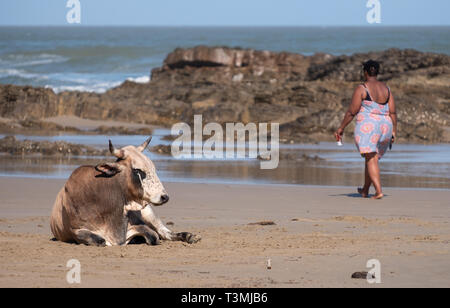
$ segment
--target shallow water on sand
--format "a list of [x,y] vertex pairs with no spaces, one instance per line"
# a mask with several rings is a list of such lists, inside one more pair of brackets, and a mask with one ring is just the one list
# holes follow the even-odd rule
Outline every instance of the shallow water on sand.
[[[212,183],[275,184],[292,184],[334,186],[357,186],[362,184],[364,171],[363,160],[356,151],[353,144],[348,143],[338,148],[335,143],[323,142],[316,144],[280,144],[280,155],[291,154],[317,156],[323,160],[281,160],[277,168],[270,170],[260,170],[260,162],[255,159],[212,160],[202,159],[176,159],[170,156],[146,152],[156,165],[160,177],[163,181],[204,182]],[[381,160],[382,185],[390,187],[432,188],[441,188],[450,189],[450,144],[426,145],[396,144]],[[0,176],[16,176],[46,178],[67,178],[76,167],[85,164],[95,165],[103,160],[111,160],[111,157],[68,157],[62,158],[35,156],[18,156],[0,155]],[[63,135],[59,136],[23,136],[17,135],[16,139],[63,141],[88,145],[105,149],[110,138],[116,147],[132,144],[138,145],[144,141],[144,136]],[[160,138],[167,133],[167,130],[154,130],[152,145],[171,143]]]

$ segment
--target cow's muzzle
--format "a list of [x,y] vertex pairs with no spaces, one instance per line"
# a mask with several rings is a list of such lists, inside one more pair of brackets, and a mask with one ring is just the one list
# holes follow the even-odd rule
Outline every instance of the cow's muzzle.
[[162,195],[161,194],[160,200],[157,202],[151,202],[152,204],[156,206],[160,206],[168,202],[169,200],[169,196],[166,194]]
[[169,196],[166,194],[165,194],[161,196],[161,203],[160,203],[161,205],[168,202],[169,200]]

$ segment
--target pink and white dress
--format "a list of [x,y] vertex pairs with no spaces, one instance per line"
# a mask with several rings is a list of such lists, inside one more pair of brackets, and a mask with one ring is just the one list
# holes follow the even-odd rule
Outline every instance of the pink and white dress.
[[379,103],[372,100],[368,90],[365,86],[367,94],[366,98],[362,103],[361,107],[356,117],[356,124],[354,133],[356,146],[361,155],[369,153],[377,153],[380,158],[382,157],[387,150],[391,141],[393,128],[392,120],[389,114],[389,107],[388,103],[390,96],[390,91],[388,87],[389,94],[386,103]]

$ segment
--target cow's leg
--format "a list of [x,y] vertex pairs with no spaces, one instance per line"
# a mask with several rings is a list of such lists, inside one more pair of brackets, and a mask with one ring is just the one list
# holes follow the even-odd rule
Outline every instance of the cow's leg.
[[74,231],[75,237],[75,241],[79,244],[83,244],[93,246],[106,246],[106,242],[104,238],[86,229],[79,229]]
[[181,241],[186,242],[190,244],[198,242],[201,240],[201,237],[188,232],[181,232],[177,233],[173,233],[172,241]]
[[129,225],[127,232],[126,239],[126,244],[128,244],[138,237],[142,237],[148,245],[159,245],[160,243],[158,234],[147,226],[145,225]]
[[161,220],[157,217],[152,208],[151,205],[147,205],[146,207],[139,212],[141,221],[157,232],[161,239],[175,241],[183,241],[189,243],[195,243],[201,240],[201,237],[187,232],[176,233],[167,228]]

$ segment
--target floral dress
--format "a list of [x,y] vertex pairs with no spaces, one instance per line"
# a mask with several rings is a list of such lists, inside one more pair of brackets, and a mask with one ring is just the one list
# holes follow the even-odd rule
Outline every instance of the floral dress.
[[389,91],[389,95],[386,103],[378,103],[372,100],[367,88],[365,86],[367,94],[366,98],[362,103],[361,107],[356,117],[356,124],[354,133],[356,146],[361,155],[369,153],[377,153],[379,158],[381,158],[387,150],[391,141],[393,128],[392,120],[389,114],[389,107],[388,103],[390,95],[390,89]]

